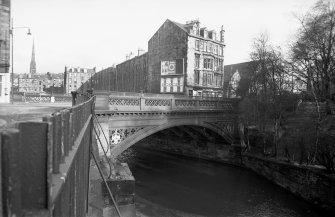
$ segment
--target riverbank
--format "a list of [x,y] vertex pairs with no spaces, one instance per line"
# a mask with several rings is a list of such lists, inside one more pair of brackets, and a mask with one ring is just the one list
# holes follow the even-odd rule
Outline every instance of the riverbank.
[[137,145],[122,153],[123,162],[127,162],[136,180],[136,193],[135,197],[136,211],[137,216],[155,217],[160,216],[169,217],[196,216],[231,217],[235,216],[244,217],[277,216],[284,217],[326,217],[330,216],[305,201],[298,198],[283,189],[246,168],[233,166],[195,158],[177,156],[174,154],[158,151],[153,151]]
[[[258,157],[248,154],[244,154],[240,156],[235,155],[226,147],[223,152],[222,149],[206,148],[202,151],[200,150],[189,152],[189,145],[182,146],[184,144],[175,144],[175,146],[171,145],[171,144],[147,142],[143,141],[141,147],[166,153],[193,158],[206,160],[245,168],[252,171],[275,184],[290,192],[298,197],[327,212],[335,213],[335,175],[329,175],[320,169],[297,165],[266,158]],[[218,147],[214,145],[213,147]]]
[[242,164],[247,168],[253,171],[274,183],[303,199],[321,208],[329,211],[335,213],[335,174],[326,174],[324,169],[315,168],[289,163],[248,154],[244,154],[242,157]]

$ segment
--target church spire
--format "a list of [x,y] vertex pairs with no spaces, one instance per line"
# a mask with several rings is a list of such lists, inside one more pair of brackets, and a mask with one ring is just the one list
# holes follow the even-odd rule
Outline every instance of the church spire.
[[34,42],[33,40],[32,55],[30,65],[30,74],[32,75],[36,74],[36,69],[35,54]]

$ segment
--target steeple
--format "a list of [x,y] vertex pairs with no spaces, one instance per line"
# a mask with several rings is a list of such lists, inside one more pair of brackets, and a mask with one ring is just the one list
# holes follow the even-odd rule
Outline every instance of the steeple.
[[33,40],[32,55],[30,65],[30,75],[35,75],[36,73],[36,68],[35,55],[34,42]]

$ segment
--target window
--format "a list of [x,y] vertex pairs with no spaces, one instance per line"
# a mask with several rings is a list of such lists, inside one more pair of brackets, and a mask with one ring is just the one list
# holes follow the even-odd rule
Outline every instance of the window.
[[212,44],[210,43],[208,43],[208,52],[211,53],[212,53]]
[[213,69],[213,59],[208,58],[204,58],[204,69]]
[[214,70],[217,71],[219,70],[218,65],[218,60],[216,57],[214,60]]
[[222,78],[223,76],[222,75],[218,75],[218,85],[216,86],[222,87]]
[[223,46],[220,46],[219,49],[219,55],[222,56],[223,56]]
[[204,42],[204,51],[207,52],[207,42]]
[[214,48],[214,54],[218,54],[218,45],[215,45]]
[[213,75],[212,74],[208,74],[207,77],[207,83],[210,85],[212,85]]
[[203,76],[203,86],[206,86],[207,84],[207,73],[204,73]]
[[214,74],[214,82],[216,87],[219,86],[218,75],[219,74]]
[[197,50],[198,52],[199,48],[199,40],[195,40],[195,50]]
[[200,74],[200,71],[199,70],[195,70],[194,79],[194,84],[199,84],[199,80],[200,76],[199,78]]
[[223,72],[223,61],[221,58],[219,61],[219,71]]
[[205,42],[201,41],[199,43],[200,47],[199,45],[200,49],[200,51],[203,51],[204,49],[204,43]]
[[197,70],[200,66],[200,55],[196,54],[195,55],[195,67]]

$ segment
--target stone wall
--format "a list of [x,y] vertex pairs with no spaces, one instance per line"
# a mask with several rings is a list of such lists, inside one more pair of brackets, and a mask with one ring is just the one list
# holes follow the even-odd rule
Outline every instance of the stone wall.
[[319,169],[315,169],[303,166],[289,164],[284,162],[279,162],[274,160],[257,157],[248,155],[243,155],[243,163],[246,167],[259,174],[278,185],[288,190],[298,196],[320,207],[328,210],[335,211],[335,175],[329,175],[325,174]]
[[[318,114],[317,107],[315,102],[301,102],[298,106],[297,111],[299,114],[312,115],[316,115]],[[323,115],[325,115],[327,111],[327,106],[326,102],[319,102],[320,109],[320,113]]]
[[191,139],[172,138],[166,139],[159,137],[150,136],[152,137],[144,139],[137,144],[139,146],[156,150],[166,152],[183,156],[192,157],[202,159],[215,161],[227,163],[236,165],[240,165],[240,159],[235,158],[231,145],[205,141],[198,141]]

